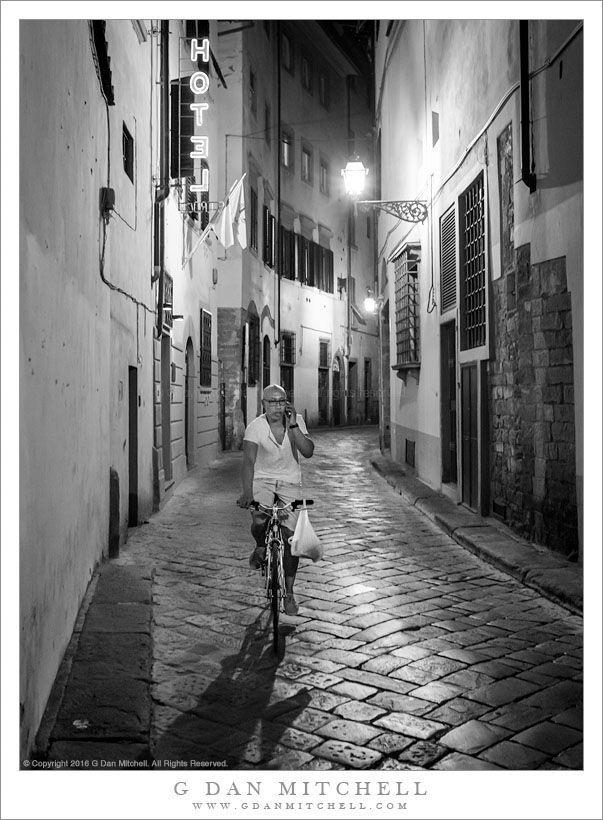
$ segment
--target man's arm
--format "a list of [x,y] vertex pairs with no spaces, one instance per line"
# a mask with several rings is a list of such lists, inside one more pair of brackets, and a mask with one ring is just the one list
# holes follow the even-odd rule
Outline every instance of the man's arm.
[[259,445],[250,441],[244,440],[243,445],[243,463],[241,472],[242,490],[242,494],[236,502],[241,507],[248,508],[253,498],[253,483],[255,462]]
[[306,458],[310,458],[313,454],[314,450],[314,443],[307,433],[303,432],[299,425],[299,419],[298,414],[294,414],[295,421],[292,427],[289,423],[289,428],[291,432],[298,451]]

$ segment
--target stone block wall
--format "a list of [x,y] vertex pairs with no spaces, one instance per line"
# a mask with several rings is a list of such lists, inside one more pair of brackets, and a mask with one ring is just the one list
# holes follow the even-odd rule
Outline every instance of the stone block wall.
[[564,257],[530,266],[530,248],[525,246],[515,250],[515,263],[493,286],[493,350],[489,368],[490,460],[492,509],[517,533],[535,543],[543,544],[573,559],[578,557],[578,537],[571,295],[568,291]]

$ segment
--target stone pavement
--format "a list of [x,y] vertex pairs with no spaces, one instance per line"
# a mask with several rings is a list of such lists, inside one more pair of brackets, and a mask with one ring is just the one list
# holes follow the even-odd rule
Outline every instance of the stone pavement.
[[272,653],[271,625],[260,574],[248,569],[250,515],[237,507],[241,453],[226,453],[209,468],[192,470],[163,510],[131,532],[120,558],[102,565],[89,590],[37,738],[40,758],[71,768],[188,768],[196,760],[208,768],[316,770],[327,769],[421,770],[582,769],[582,633],[580,568],[518,540],[505,527],[467,512],[407,476],[379,453],[376,428],[314,431],[316,455],[303,465],[308,495],[316,499],[311,518],[327,549],[318,563],[301,562],[295,589],[301,609],[296,617],[281,616],[281,656]]

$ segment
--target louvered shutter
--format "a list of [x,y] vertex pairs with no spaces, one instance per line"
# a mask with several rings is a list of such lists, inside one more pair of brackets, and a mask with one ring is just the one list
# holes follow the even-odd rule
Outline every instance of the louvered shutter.
[[441,278],[441,312],[443,313],[456,306],[456,240],[455,211],[453,207],[440,219],[440,256]]

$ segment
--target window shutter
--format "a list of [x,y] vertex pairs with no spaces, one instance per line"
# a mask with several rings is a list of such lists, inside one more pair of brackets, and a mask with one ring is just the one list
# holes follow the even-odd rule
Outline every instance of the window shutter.
[[455,212],[453,207],[440,219],[440,256],[441,278],[441,312],[443,313],[456,306],[456,245]]

